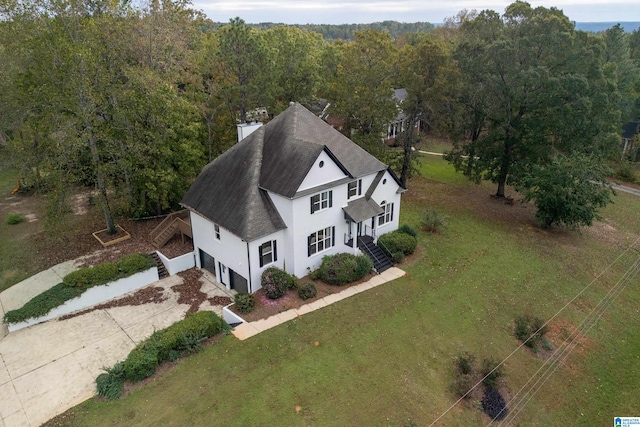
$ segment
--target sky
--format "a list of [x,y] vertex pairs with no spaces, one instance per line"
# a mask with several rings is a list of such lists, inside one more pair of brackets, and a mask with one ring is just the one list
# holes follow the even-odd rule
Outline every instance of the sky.
[[[492,10],[501,13],[513,1],[489,0],[318,0],[313,1],[303,0],[192,0],[195,9],[201,10],[214,22],[226,22],[233,17],[239,17],[249,23],[272,22],[290,24],[323,24],[368,23],[389,20],[404,22],[421,22],[442,23],[446,17],[455,16],[461,9]],[[577,22],[607,22],[640,21],[640,0],[570,0],[536,1],[532,0],[528,2],[533,6],[555,7],[563,10],[570,20]]]

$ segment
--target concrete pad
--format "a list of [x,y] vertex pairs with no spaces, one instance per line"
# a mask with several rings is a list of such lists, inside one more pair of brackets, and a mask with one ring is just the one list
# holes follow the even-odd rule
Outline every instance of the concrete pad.
[[0,385],[2,385],[10,381],[12,379],[11,378],[5,364],[3,359],[0,356]]
[[5,312],[20,308],[31,299],[54,286],[62,281],[60,276],[50,269],[41,272],[11,287],[0,294],[0,301]]
[[281,319],[277,315],[273,315],[265,319],[259,320],[255,322],[251,322],[252,326],[256,328],[260,332],[270,329],[283,323]]
[[315,311],[314,309],[310,307],[310,304],[306,304],[297,309],[295,309],[297,315],[301,316],[308,313]]
[[138,324],[176,307],[176,302],[175,298],[169,298],[166,300],[159,303],[146,304],[137,306],[130,306],[114,307],[106,309],[105,310],[114,321],[123,329],[127,329]]
[[95,379],[99,375],[104,372],[103,368],[108,367],[112,367],[116,362],[124,360],[136,344],[124,331],[122,331],[73,353],[74,358],[83,369],[90,373],[91,377]]
[[72,355],[68,355],[40,369],[31,372],[13,381],[15,387],[24,410],[31,425],[40,425],[52,417],[89,398],[95,394],[95,378],[87,371],[82,368]]
[[377,276],[373,276],[367,283],[374,287],[378,286],[387,282],[387,281],[383,279],[380,275],[375,275]]
[[356,294],[359,293],[355,288],[356,287],[350,287],[340,292],[339,294],[343,296],[343,298],[347,298]]
[[23,409],[3,419],[4,425],[6,427],[31,427],[28,419]]
[[16,390],[11,382],[9,382],[0,386],[0,415],[5,418],[23,409]]
[[371,289],[374,287],[371,283],[367,282],[360,284],[353,287],[356,292],[358,293],[363,292],[367,290]]
[[64,262],[52,267],[51,269],[55,273],[60,277],[60,282],[62,282],[62,279],[68,274],[79,269],[79,265],[81,262],[74,260]]
[[281,323],[283,323],[294,319],[298,317],[298,313],[293,309],[291,309],[284,312],[280,313],[279,312],[276,316],[281,320]]
[[325,299],[320,299],[308,304],[309,308],[311,308],[313,312],[314,311],[327,306],[328,305],[326,301],[323,300]]
[[339,293],[335,294],[332,294],[328,295],[321,300],[324,300],[326,303],[326,305],[329,305],[334,303],[340,301],[345,298],[344,296]]
[[12,333],[0,341],[0,353],[3,358],[11,378],[15,379],[31,371],[102,339],[106,336],[110,336],[120,331],[119,327],[104,310],[99,310],[77,317],[63,321],[52,321],[26,328]]
[[258,334],[260,332],[253,326],[249,323],[243,323],[237,326],[233,329],[232,334],[240,340],[244,340]]
[[402,270],[396,267],[393,267],[385,271],[380,275],[384,280],[389,281],[394,280],[398,278],[403,277],[406,273]]
[[144,340],[153,334],[154,331],[163,329],[184,318],[186,312],[190,307],[184,303],[170,308],[145,319],[140,319],[139,322],[125,329],[127,334],[136,344]]

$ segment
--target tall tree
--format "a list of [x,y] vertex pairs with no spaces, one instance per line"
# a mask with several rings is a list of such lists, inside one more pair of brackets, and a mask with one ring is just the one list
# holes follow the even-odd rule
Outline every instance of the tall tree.
[[532,166],[551,157],[555,151],[601,153],[609,149],[615,133],[611,118],[615,116],[616,92],[602,70],[601,55],[593,41],[575,32],[573,24],[557,9],[540,7],[533,9],[528,3],[517,1],[509,6],[502,17],[493,11],[483,11],[475,18],[462,24],[460,38],[454,55],[462,75],[461,92],[458,101],[469,120],[460,121],[466,127],[453,135],[473,134],[472,139],[457,139],[449,158],[456,168],[476,180],[487,179],[497,184],[496,196],[505,197],[505,184],[516,184]]

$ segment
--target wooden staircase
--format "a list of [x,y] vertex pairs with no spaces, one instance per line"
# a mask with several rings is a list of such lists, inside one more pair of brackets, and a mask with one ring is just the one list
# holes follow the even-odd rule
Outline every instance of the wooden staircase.
[[380,247],[377,246],[369,236],[362,236],[358,238],[358,246],[361,251],[369,256],[373,263],[375,271],[379,274],[393,266],[393,262],[387,257]]
[[169,214],[156,228],[150,232],[150,238],[153,245],[158,249],[165,245],[178,231],[184,236],[185,235],[192,237],[191,225],[190,224],[189,213],[186,209]]
[[164,264],[161,260],[156,252],[153,252],[149,254],[156,262],[158,270],[158,274],[160,280],[166,277],[169,277],[169,274]]

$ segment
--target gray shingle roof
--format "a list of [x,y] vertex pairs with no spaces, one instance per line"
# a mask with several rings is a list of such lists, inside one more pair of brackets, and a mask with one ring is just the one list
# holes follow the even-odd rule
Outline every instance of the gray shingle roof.
[[347,206],[343,208],[343,210],[348,218],[355,222],[361,222],[371,218],[380,214],[385,211],[372,199],[368,198],[360,198],[350,202],[349,201]]
[[200,214],[237,235],[247,242],[286,228],[285,224],[265,189],[288,198],[292,198],[320,154],[324,151],[336,160],[347,176],[356,178],[386,169],[386,165],[375,158],[298,103],[294,103],[284,112],[207,165],[196,179],[181,201],[182,205]]

